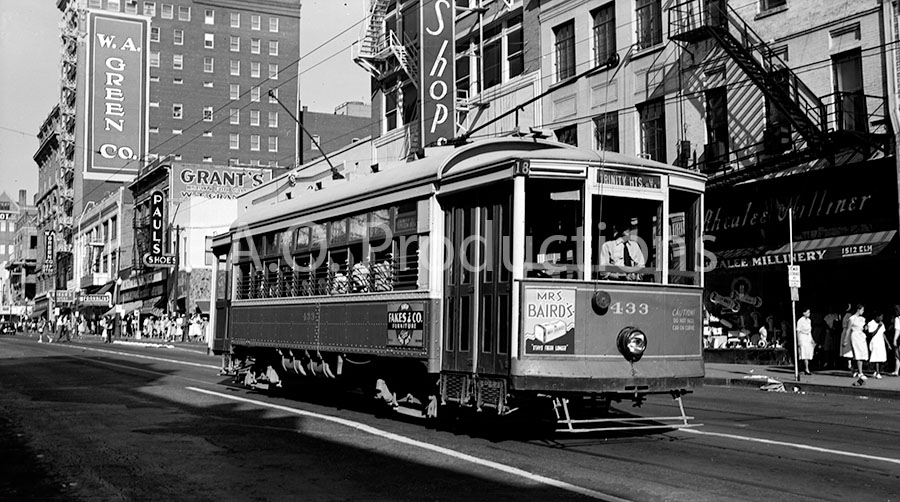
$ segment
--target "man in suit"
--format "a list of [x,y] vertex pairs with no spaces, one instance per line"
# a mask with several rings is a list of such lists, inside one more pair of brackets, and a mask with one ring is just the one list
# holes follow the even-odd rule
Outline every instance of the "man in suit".
[[599,262],[602,271],[612,267],[621,268],[625,273],[616,273],[608,274],[607,278],[621,280],[639,280],[640,275],[634,272],[646,266],[646,259],[639,243],[637,234],[639,219],[631,218],[615,227],[615,239],[606,242],[602,245]]

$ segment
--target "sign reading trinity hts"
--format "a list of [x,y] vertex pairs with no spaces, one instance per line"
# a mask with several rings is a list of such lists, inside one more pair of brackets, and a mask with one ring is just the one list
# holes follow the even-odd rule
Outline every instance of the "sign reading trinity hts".
[[122,17],[112,14],[89,11],[88,36],[89,68],[87,95],[88,128],[86,139],[84,177],[88,179],[100,179],[110,181],[129,181],[134,178],[145,154],[146,144],[145,123],[147,58],[144,50],[147,33],[147,21],[131,17]]

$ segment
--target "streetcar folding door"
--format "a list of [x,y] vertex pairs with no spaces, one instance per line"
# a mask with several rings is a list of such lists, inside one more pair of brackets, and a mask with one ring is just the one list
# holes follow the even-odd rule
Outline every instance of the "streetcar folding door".
[[217,268],[215,276],[216,283],[216,295],[214,308],[216,309],[213,343],[212,350],[217,351],[230,351],[230,344],[228,338],[228,325],[230,308],[231,290],[232,286],[230,273],[228,273],[230,266],[230,260],[226,260],[224,256],[220,256],[216,258],[216,266]]
[[446,256],[444,299],[445,308],[444,323],[445,340],[442,369],[446,371],[471,372],[486,375],[507,375],[509,370],[511,295],[511,185],[500,185],[455,197],[444,202],[445,228],[449,244],[445,250]]

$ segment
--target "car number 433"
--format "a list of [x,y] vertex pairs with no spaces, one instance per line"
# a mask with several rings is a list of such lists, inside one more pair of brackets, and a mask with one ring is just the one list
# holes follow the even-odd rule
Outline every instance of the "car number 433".
[[610,311],[615,314],[623,314],[630,315],[634,314],[645,315],[649,314],[649,306],[645,303],[623,302],[615,302],[610,307]]

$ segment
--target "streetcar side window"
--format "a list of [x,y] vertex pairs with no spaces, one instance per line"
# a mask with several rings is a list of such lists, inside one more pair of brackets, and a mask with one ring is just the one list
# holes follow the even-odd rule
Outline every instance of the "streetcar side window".
[[598,195],[592,195],[592,220],[594,224],[594,236],[592,240],[592,278],[596,280],[613,280],[661,283],[662,279],[659,253],[662,233],[662,202],[657,200]]
[[669,280],[670,284],[699,285],[700,279],[699,267],[700,261],[700,194],[693,192],[672,189],[670,197],[669,214],[669,247],[668,258]]
[[563,279],[583,279],[584,257],[580,249],[583,233],[583,182],[570,180],[529,179],[526,186],[526,198],[525,219],[526,231],[525,270],[527,277]]

